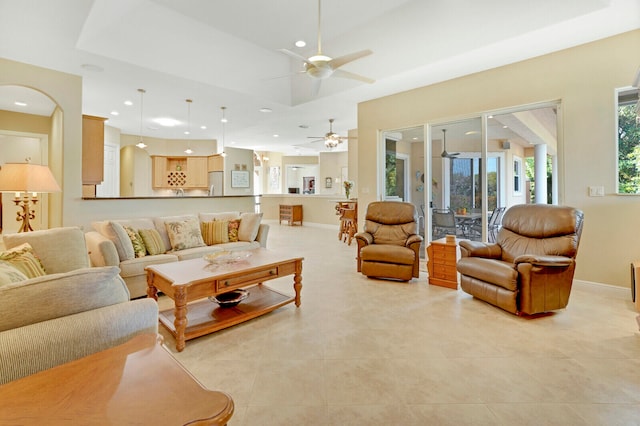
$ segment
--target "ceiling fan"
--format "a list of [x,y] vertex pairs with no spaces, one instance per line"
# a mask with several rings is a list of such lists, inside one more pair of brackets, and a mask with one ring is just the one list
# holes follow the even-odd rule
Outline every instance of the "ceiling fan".
[[312,91],[314,96],[319,92],[321,81],[332,76],[356,80],[371,84],[375,82],[373,79],[357,74],[340,69],[344,65],[366,56],[372,54],[372,51],[368,49],[341,56],[337,58],[332,58],[322,53],[321,30],[321,0],[318,0],[318,34],[317,38],[318,50],[316,55],[306,58],[296,53],[286,49],[280,49],[281,52],[294,58],[304,61],[304,73],[313,78],[313,87]]
[[455,153],[448,153],[446,150],[446,129],[442,129],[443,135],[443,150],[441,154],[442,159],[443,158],[455,158],[460,154],[459,152]]
[[312,139],[316,139],[315,141],[311,141],[311,143],[319,142],[324,141],[326,147],[330,149],[337,147],[341,143],[345,140],[347,140],[350,138],[347,136],[340,136],[332,131],[332,125],[335,119],[331,118],[333,119],[329,119],[330,127],[329,132],[324,135],[325,136],[307,137]]

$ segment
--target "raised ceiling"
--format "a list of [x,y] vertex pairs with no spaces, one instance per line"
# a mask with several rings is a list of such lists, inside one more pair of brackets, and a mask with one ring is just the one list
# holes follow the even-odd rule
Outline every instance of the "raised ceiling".
[[[640,0],[488,0],[481,2],[470,0],[322,0],[323,53],[333,57],[368,48],[373,54],[345,66],[345,70],[377,79],[373,85],[337,78],[324,81],[319,95],[313,98],[309,76],[299,74],[303,64],[277,51],[282,47],[310,57],[317,50],[317,0],[239,0],[231,1],[187,0],[0,0],[0,57],[83,76],[83,113],[109,117],[109,124],[131,134],[139,133],[139,88],[144,88],[145,137],[184,138],[187,111],[184,100],[193,99],[191,110],[192,139],[221,138],[220,106],[227,106],[226,143],[239,147],[306,154],[316,151],[312,148],[292,147],[307,141],[307,137],[326,133],[327,119],[335,117],[334,130],[341,135],[357,126],[357,103],[563,49],[640,27]],[[150,119],[160,117],[172,117],[183,123],[171,129],[154,125]],[[308,45],[300,50],[292,44],[302,38]],[[10,108],[9,103],[3,98],[0,108]],[[263,107],[272,109],[270,113],[258,112]],[[124,100],[132,100],[133,106],[124,106]]]

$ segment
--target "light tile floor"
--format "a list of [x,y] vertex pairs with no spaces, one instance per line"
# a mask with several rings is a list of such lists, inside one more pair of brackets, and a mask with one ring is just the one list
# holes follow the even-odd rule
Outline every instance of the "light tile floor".
[[[629,290],[576,282],[568,308],[536,319],[519,318],[458,291],[428,285],[425,271],[409,284],[369,279],[355,272],[356,244],[339,243],[334,229],[271,224],[268,248],[304,257],[302,303],[298,309],[292,303],[270,314],[217,333],[189,341],[184,351],[176,354],[174,340],[161,326],[161,331],[174,355],[207,387],[225,391],[233,397],[236,408],[229,425],[514,425],[640,425],[640,337]],[[293,293],[291,277],[269,282],[278,289]],[[160,298],[161,307],[171,307],[171,300]]]

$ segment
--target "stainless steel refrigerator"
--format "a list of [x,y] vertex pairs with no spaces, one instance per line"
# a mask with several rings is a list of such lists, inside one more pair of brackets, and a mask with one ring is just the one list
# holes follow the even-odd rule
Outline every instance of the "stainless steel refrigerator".
[[208,174],[209,196],[222,196],[224,191],[224,172],[220,171],[215,171],[213,172],[209,172]]

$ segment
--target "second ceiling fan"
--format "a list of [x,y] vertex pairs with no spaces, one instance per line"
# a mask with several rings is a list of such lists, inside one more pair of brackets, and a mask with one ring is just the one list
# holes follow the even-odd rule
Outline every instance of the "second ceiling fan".
[[448,153],[446,149],[446,129],[442,129],[443,135],[443,150],[441,154],[442,159],[443,158],[455,158],[460,154],[459,152],[453,153]]
[[356,80],[370,84],[376,82],[373,79],[357,74],[340,69],[344,65],[366,56],[372,54],[372,51],[368,49],[341,56],[337,58],[332,58],[323,54],[322,50],[321,27],[321,0],[318,0],[318,30],[317,39],[318,49],[316,55],[306,58],[296,53],[286,49],[280,49],[281,52],[294,58],[304,61],[304,73],[313,78],[313,86],[312,90],[314,97],[319,92],[321,81],[332,76]]
[[335,119],[329,119],[330,127],[329,132],[324,135],[325,136],[307,137],[312,139],[316,139],[315,141],[311,141],[311,143],[324,141],[324,143],[327,148],[332,149],[336,147],[344,141],[350,139],[348,136],[341,136],[333,132],[332,125]]

